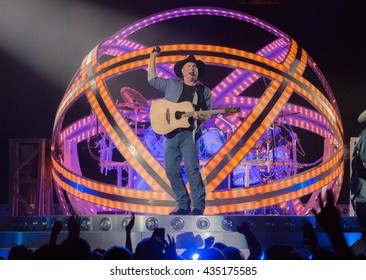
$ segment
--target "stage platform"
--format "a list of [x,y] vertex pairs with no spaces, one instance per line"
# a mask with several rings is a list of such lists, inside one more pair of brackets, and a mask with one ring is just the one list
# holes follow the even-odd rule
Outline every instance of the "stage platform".
[[[260,241],[264,249],[276,244],[286,244],[294,247],[306,256],[310,253],[303,241],[302,227],[307,220],[316,228],[319,246],[324,247],[332,247],[326,234],[316,223],[315,216],[242,216],[238,215],[226,216],[162,216],[136,215],[135,225],[132,232],[132,243],[134,248],[143,239],[151,236],[154,227],[163,227],[170,236],[175,238],[177,251],[180,254],[192,247],[199,248],[204,246],[204,239],[211,236],[215,237],[215,242],[221,242],[227,245],[236,247],[243,251],[247,257],[249,253],[245,237],[236,231],[237,226],[246,220],[250,223],[252,230]],[[67,237],[67,216],[23,216],[19,217],[0,217],[0,255],[6,257],[9,249],[17,245],[27,245],[34,250],[44,244],[48,243],[52,224],[56,220],[62,220],[65,226],[58,239],[59,243]],[[114,245],[125,245],[125,226],[131,216],[120,214],[100,214],[92,216],[81,216],[81,237],[87,240],[90,244],[92,249],[97,248],[102,248],[106,249]],[[340,225],[349,245],[359,238],[357,217],[341,217]]]

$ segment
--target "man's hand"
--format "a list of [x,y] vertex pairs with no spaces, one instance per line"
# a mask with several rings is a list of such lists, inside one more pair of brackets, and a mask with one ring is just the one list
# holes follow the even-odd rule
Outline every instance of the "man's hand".
[[131,212],[131,214],[130,218],[131,218],[129,222],[126,226],[125,228],[126,232],[129,232],[129,234],[132,230],[134,226],[135,222],[135,216],[133,212]]
[[62,221],[58,220],[55,220],[52,226],[50,238],[50,240],[49,244],[54,245],[58,244],[57,243],[57,239],[59,234],[63,228],[63,224]]
[[176,250],[176,245],[174,237],[170,237],[169,233],[168,235],[167,233],[168,241],[166,240],[163,241],[163,245],[166,258],[170,260],[174,260],[178,259],[177,253]]
[[73,214],[68,220],[68,232],[69,230],[68,238],[71,239],[78,239],[80,235],[81,227],[81,217],[77,215]]
[[193,118],[196,120],[198,120],[204,123],[208,121],[209,119],[209,115],[204,114],[200,114],[200,111],[202,111],[202,109],[199,111],[195,111],[193,114]]
[[150,55],[150,58],[155,58],[160,54],[161,50],[162,49],[158,46],[157,46],[155,47],[154,47]]

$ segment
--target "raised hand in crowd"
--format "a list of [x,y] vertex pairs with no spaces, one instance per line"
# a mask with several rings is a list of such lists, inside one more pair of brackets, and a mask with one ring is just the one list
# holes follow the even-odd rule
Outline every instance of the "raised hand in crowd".
[[334,198],[331,190],[327,190],[326,195],[326,200],[327,202],[324,206],[324,203],[319,195],[318,199],[320,210],[321,211],[317,212],[313,208],[312,211],[315,214],[317,221],[327,233],[329,237],[336,254],[339,259],[352,259],[353,255],[340,228],[340,215],[339,211],[335,206],[334,202]]
[[129,223],[127,224],[125,228],[126,232],[126,238],[125,247],[131,251],[132,253],[133,251],[132,247],[131,232],[134,226],[135,222],[135,216],[133,212],[131,214]]
[[176,250],[176,246],[175,239],[168,234],[167,235],[168,241],[165,239],[163,242],[164,254],[165,252],[166,259],[171,260],[175,260],[179,259]]
[[63,225],[62,221],[58,220],[55,220],[53,223],[52,227],[51,232],[49,243],[51,245],[57,245],[57,239],[63,227]]
[[73,214],[68,220],[68,230],[69,234],[68,235],[68,239],[77,239],[80,237],[81,225],[81,218],[77,215]]

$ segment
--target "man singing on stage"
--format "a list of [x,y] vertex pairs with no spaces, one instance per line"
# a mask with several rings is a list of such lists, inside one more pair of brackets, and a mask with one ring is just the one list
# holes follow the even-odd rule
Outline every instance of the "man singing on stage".
[[[174,193],[178,208],[170,213],[172,215],[202,215],[204,212],[206,191],[199,170],[199,149],[198,140],[202,133],[201,124],[207,122],[211,116],[200,113],[201,110],[212,110],[212,103],[211,90],[197,81],[203,76],[205,70],[205,66],[204,62],[195,58],[194,55],[190,55],[184,59],[176,63],[174,67],[174,72],[178,78],[171,78],[167,79],[158,77],[156,69],[156,58],[160,53],[160,47],[155,47],[150,55],[150,60],[148,70],[148,81],[151,86],[165,93],[165,99],[169,101],[178,103],[187,101],[192,103],[195,111],[192,118],[189,119],[190,126],[187,128],[177,128],[165,135],[166,138],[164,150],[164,158],[166,173]],[[190,197],[184,182],[181,170],[181,163],[183,157],[185,171],[188,178],[191,194],[191,198]],[[191,212],[191,199],[193,200],[193,209]]]

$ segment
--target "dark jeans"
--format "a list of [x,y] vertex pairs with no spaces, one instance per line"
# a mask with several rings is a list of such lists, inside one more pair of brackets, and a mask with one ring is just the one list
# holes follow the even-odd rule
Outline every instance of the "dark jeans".
[[205,208],[205,188],[199,170],[198,143],[193,143],[192,132],[187,130],[178,133],[172,138],[166,138],[164,153],[165,161],[165,167],[167,176],[170,181],[172,189],[173,189],[179,208],[190,210],[191,206],[191,200],[185,184],[183,178],[180,166],[183,157],[185,171],[188,178],[191,195],[193,202],[193,207],[203,211]]

